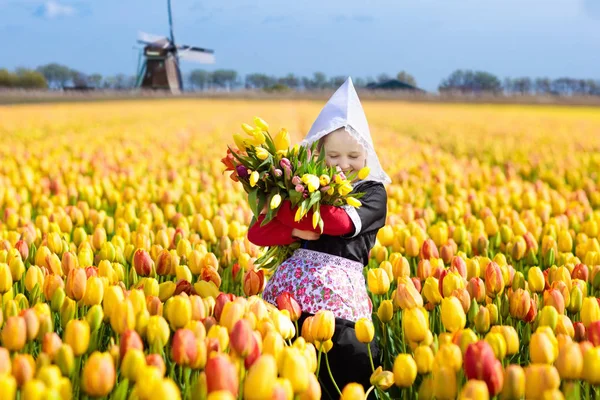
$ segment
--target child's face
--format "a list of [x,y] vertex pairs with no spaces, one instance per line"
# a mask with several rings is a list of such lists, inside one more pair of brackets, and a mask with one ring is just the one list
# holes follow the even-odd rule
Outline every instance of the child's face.
[[362,145],[355,140],[345,129],[341,128],[324,137],[323,148],[325,152],[325,157],[326,163],[330,166],[338,166],[345,173],[357,172],[366,165],[366,153]]

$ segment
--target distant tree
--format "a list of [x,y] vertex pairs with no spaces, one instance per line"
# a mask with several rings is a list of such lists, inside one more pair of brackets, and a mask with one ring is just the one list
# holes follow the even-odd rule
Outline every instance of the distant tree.
[[90,75],[87,78],[87,85],[91,87],[98,88],[100,88],[102,84],[103,78],[101,74],[95,73]]
[[7,70],[8,69],[0,69],[0,88],[10,88],[16,86],[16,82],[17,80],[15,75]]
[[505,77],[502,84],[503,89],[506,94],[513,94],[514,92],[514,82],[512,78],[508,77]]
[[377,81],[378,83],[382,83],[390,80],[391,78],[388,74],[384,73],[377,75]]
[[359,77],[354,80],[353,79],[354,85],[354,86],[358,88],[362,88],[366,87],[366,80],[362,78]]
[[315,89],[323,89],[327,87],[327,78],[325,74],[321,72],[315,72],[312,79],[313,85]]
[[536,94],[540,95],[550,94],[551,90],[551,82],[549,78],[536,78],[533,85],[534,86],[534,90]]
[[72,71],[69,67],[55,63],[51,63],[49,64],[43,65],[37,68],[37,71],[41,73],[45,78],[48,84],[52,88],[62,88],[72,79],[73,75]]
[[212,73],[213,82],[217,87],[222,88],[232,89],[234,87],[237,80],[237,71],[233,70],[219,69]]
[[347,77],[348,76],[342,75],[338,76],[335,76],[330,78],[329,83],[329,87],[335,89],[336,89],[339,87],[346,81]]
[[289,73],[289,74],[283,77],[278,79],[278,83],[282,84],[288,87],[289,88],[296,89],[300,86],[301,80],[292,73]]
[[18,68],[15,72],[15,86],[17,87],[31,89],[40,89],[47,88],[47,82],[43,75],[36,71],[24,68]]
[[71,70],[72,77],[71,79],[75,87],[87,87],[88,85],[88,76],[85,74],[76,70]]
[[488,92],[497,93],[501,92],[502,85],[498,77],[490,73],[483,71],[459,70],[455,70],[449,77],[442,81],[438,88],[441,92],[457,90],[463,93],[473,93]]
[[277,79],[271,76],[265,74],[259,73],[254,73],[246,75],[245,84],[246,88],[251,89],[262,89],[273,86],[277,81]]
[[405,71],[402,71],[397,74],[396,79],[407,84],[417,87],[417,83],[414,77],[410,74]]
[[201,90],[205,90],[208,86],[210,81],[212,78],[210,72],[200,69],[196,69],[191,72],[189,76],[189,80],[193,88],[197,88]]
[[513,80],[513,88],[514,92],[523,95],[529,94],[533,88],[533,84],[531,78],[527,77],[521,77]]

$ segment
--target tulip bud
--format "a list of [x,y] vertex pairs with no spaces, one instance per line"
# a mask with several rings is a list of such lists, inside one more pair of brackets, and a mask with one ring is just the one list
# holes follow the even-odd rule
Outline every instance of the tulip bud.
[[580,380],[583,370],[583,355],[581,351],[580,346],[575,343],[569,343],[562,347],[559,351],[557,359],[555,364],[560,376],[564,380]]
[[70,376],[73,371],[75,364],[74,355],[73,350],[71,346],[67,344],[63,344],[59,349],[56,356],[56,363],[64,376]]
[[237,396],[238,390],[238,376],[234,366],[225,355],[216,355],[208,360],[205,368],[207,385],[207,390],[209,394],[215,391],[224,390],[228,391],[235,396]]
[[410,341],[419,342],[424,341],[429,331],[429,322],[427,316],[427,311],[423,308],[418,308],[413,308],[402,310],[402,323],[405,337]]
[[580,313],[581,322],[583,323],[586,328],[590,326],[591,323],[600,320],[600,306],[596,298],[590,297],[584,297],[583,302]]
[[457,383],[456,372],[452,368],[444,366],[434,368],[432,376],[433,394],[436,399],[455,399],[457,394]]
[[370,292],[376,295],[382,295],[387,293],[389,289],[390,285],[389,277],[385,270],[381,268],[368,269],[367,279],[368,287]]
[[25,319],[23,317],[11,316],[6,321],[1,333],[2,343],[5,348],[12,351],[20,351],[25,345],[27,337],[27,328]]
[[513,364],[506,367],[504,378],[504,383],[502,391],[502,398],[511,399],[517,400],[523,398],[525,394],[525,373],[522,367],[518,365]]
[[247,296],[251,296],[259,294],[263,290],[264,286],[264,270],[261,269],[259,272],[252,270],[247,271],[244,276],[243,283],[243,288],[244,292]]
[[465,327],[466,321],[466,316],[463,308],[459,300],[455,297],[447,297],[442,300],[441,312],[442,316],[442,321],[446,330],[451,332],[455,332]]
[[417,365],[415,361],[411,355],[407,354],[399,354],[396,358],[393,365],[394,381],[395,385],[401,387],[410,387],[414,382],[416,378],[417,374]]
[[393,317],[393,303],[389,300],[386,300],[382,301],[377,311],[377,314],[381,322],[386,323],[390,321]]
[[361,318],[356,322],[355,327],[355,331],[357,339],[362,343],[369,343],[373,340],[374,336],[374,329],[372,321],[365,318]]
[[414,358],[417,368],[418,373],[423,375],[424,374],[428,374],[432,369],[434,361],[434,355],[431,347],[421,345],[416,348],[414,352]]
[[490,328],[490,315],[489,310],[485,307],[479,305],[479,309],[475,317],[475,327],[478,333],[483,334],[487,333]]
[[538,384],[527,384],[525,388],[525,398],[541,398],[544,392],[558,389],[560,384],[560,377],[555,367],[550,365],[532,364],[525,368],[525,382],[535,382]]
[[342,393],[340,399],[343,400],[365,400],[365,393],[364,389],[362,385],[358,383],[349,383],[343,388]]
[[94,352],[88,359],[84,366],[82,376],[82,386],[87,395],[100,397],[108,395],[113,389],[116,375],[112,357],[107,353]]
[[543,291],[545,286],[545,281],[543,273],[539,267],[530,267],[528,274],[528,279],[529,287],[532,292],[539,293]]

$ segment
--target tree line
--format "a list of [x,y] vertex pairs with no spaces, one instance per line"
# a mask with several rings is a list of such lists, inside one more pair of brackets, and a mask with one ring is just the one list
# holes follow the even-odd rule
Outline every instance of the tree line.
[[[560,95],[564,96],[585,95],[600,96],[600,80],[564,77],[553,79],[542,77],[509,77],[502,79],[490,72],[459,69],[453,72],[438,85],[439,93],[458,93],[465,94],[492,93],[500,95]],[[261,73],[251,73],[243,76],[233,69],[219,69],[212,71],[196,69],[184,75],[183,80],[186,91],[223,90],[233,91],[242,89],[271,91],[336,89],[346,80],[346,75],[330,76],[317,71],[310,76],[300,76],[292,73],[282,76],[278,76]],[[130,90],[136,86],[136,76],[121,74],[106,76],[97,73],[87,74],[57,63],[50,63],[34,69],[18,68],[12,72],[5,69],[0,69],[0,88],[19,88],[40,89],[47,88],[57,90],[75,87],[97,89]],[[401,71],[395,75],[380,74],[375,77],[357,77],[353,80],[356,87],[361,88],[395,79],[413,86],[418,87],[417,82],[413,75],[405,71]]]

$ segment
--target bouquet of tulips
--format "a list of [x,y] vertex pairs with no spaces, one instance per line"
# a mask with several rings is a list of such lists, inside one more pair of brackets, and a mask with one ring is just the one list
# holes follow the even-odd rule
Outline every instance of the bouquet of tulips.
[[[255,127],[245,123],[241,126],[247,135],[233,134],[237,149],[228,148],[227,156],[222,159],[233,180],[241,183],[248,194],[249,205],[256,219],[262,213],[266,214],[261,224],[267,224],[275,217],[280,206],[284,200],[288,199],[296,210],[295,221],[300,221],[312,210],[312,222],[313,228],[319,227],[323,233],[324,224],[319,211],[321,205],[327,205],[360,207],[362,203],[358,200],[364,193],[352,193],[353,188],[351,183],[355,178],[364,179],[370,170],[366,167],[356,173],[346,175],[337,168],[326,164],[324,154],[316,151],[317,143],[313,143],[310,147],[297,145],[290,149],[290,136],[286,129],[281,129],[275,137],[270,136],[268,123],[258,117],[254,118]],[[299,245],[297,243],[289,246],[273,246],[257,261],[257,265],[269,270],[273,269],[291,255]]]

